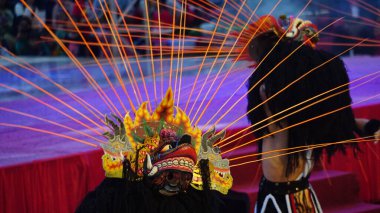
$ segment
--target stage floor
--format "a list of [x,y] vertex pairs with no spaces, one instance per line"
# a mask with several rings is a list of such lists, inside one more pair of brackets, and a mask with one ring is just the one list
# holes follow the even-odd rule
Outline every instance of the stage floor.
[[[97,144],[95,140],[72,131],[40,120],[47,119],[69,127],[81,132],[94,136],[92,130],[100,130],[87,120],[52,98],[39,92],[17,78],[3,72],[0,83],[17,88],[23,88],[41,101],[49,104],[50,108],[45,106],[30,98],[24,98],[16,93],[5,89],[0,90],[0,160],[0,204],[0,212],[41,212],[41,208],[48,212],[73,212],[86,194],[97,186],[104,177],[104,172],[101,167],[101,159],[102,151],[98,148],[76,142],[67,137],[71,137]],[[319,195],[327,195],[321,199],[322,204],[330,209],[336,208],[342,212],[364,212],[362,211],[351,211],[352,208],[368,208],[378,210],[378,206],[364,204],[358,201],[360,187],[360,200],[376,202],[380,199],[380,185],[378,179],[380,172],[378,152],[380,147],[373,144],[366,143],[361,146],[363,153],[357,158],[338,155],[330,165],[323,170],[314,172],[314,177],[323,182],[315,183]],[[228,100],[226,107],[222,109],[212,123],[233,104],[238,103],[216,126],[221,129],[244,114],[246,110],[246,100],[243,96],[246,91],[245,80],[252,71],[242,66],[229,74],[199,123],[200,127],[205,125],[221,106]],[[67,59],[33,59],[33,65],[72,91],[103,114],[110,113],[110,111],[95,92],[83,79],[77,70],[68,65]],[[380,97],[376,96],[380,91],[380,80],[377,78],[350,91],[354,102],[355,112],[359,116],[380,119]],[[250,197],[249,205],[253,206],[257,190],[257,180],[261,176],[256,163],[232,168],[234,179],[234,189]],[[380,71],[380,57],[363,57],[344,58],[351,81],[367,75]],[[22,69],[11,67],[11,69],[56,95],[58,99],[99,123],[96,118],[68,95],[60,93],[49,84]],[[185,66],[190,68],[182,77],[179,107],[184,108],[196,76],[200,61],[196,59],[187,59]],[[201,82],[188,103],[195,106],[190,118],[194,115],[204,96],[206,105],[219,83],[223,80],[227,69],[223,69],[215,84],[210,90],[210,94],[206,96],[207,91],[211,86],[213,77],[217,71],[213,72],[203,91],[196,100]],[[118,109],[123,109],[113,92],[106,83],[100,82],[105,92],[115,104]],[[248,120],[244,117],[227,129],[231,133],[248,126]],[[228,154],[224,157],[238,156],[253,152],[256,146],[250,146]],[[349,185],[349,198],[338,195],[331,197],[331,190],[339,192],[348,190],[347,185]],[[101,78],[96,67],[88,62],[86,66],[97,78]],[[117,85],[115,93],[120,94],[123,103],[129,107],[121,87]],[[54,132],[65,136],[66,138],[30,130],[25,128]],[[30,114],[39,118],[37,119],[13,113],[17,111]],[[85,127],[62,114],[71,116],[89,127]],[[130,84],[126,83],[128,94],[134,94]],[[208,74],[203,70],[199,78],[203,81]],[[154,101],[154,92],[151,88],[147,93]],[[154,85],[153,78],[145,79],[148,85]],[[17,129],[14,125],[22,125],[26,127]],[[157,95],[160,100],[161,91],[157,90]],[[95,136],[97,139],[106,140],[100,136]],[[330,188],[336,180],[335,188]],[[375,97],[367,101],[361,102],[371,97]],[[169,82],[164,82],[164,89]],[[161,64],[155,63],[156,68]],[[341,205],[350,203],[345,207]]]
[[[71,154],[97,149],[93,147],[76,142],[69,139],[56,136],[19,128],[0,126],[0,167],[3,167],[27,163],[33,161],[59,157]],[[104,114],[111,112],[100,99],[96,92],[79,79],[80,74],[78,70],[68,65],[67,59],[53,59],[45,58],[40,60],[34,59],[29,61],[35,66],[54,79],[75,92],[80,97]],[[83,132],[94,135],[89,129],[71,120],[65,116],[29,98],[25,98],[13,92],[2,90],[0,107],[19,111],[57,122]],[[250,74],[251,70],[241,65],[230,73],[224,82],[199,123],[202,127],[230,97],[229,103],[217,114],[221,115],[246,92],[245,80]],[[32,118],[0,110],[0,123],[7,123],[26,126],[38,129],[47,130],[97,144],[94,140],[63,128]],[[344,58],[348,71],[351,80],[357,79],[363,76],[380,71],[380,57],[357,56]],[[182,77],[179,106],[184,108],[200,65],[192,67],[190,65],[200,64],[200,59],[186,59],[183,66],[188,68]],[[53,89],[50,83],[34,77],[25,70],[10,65],[10,69],[14,70],[28,78],[33,79],[42,87],[54,94],[60,99],[92,119],[95,117],[87,111],[69,96]],[[380,79],[377,78],[359,87],[351,90],[353,102],[357,103],[379,94],[380,90]],[[29,86],[25,89],[40,100],[84,123],[96,129],[91,123],[62,104],[45,95],[41,95],[38,91]],[[207,75],[206,71],[202,70],[197,88],[190,99],[189,106],[195,106],[190,118],[194,115],[195,110],[200,104],[218,70],[220,64],[216,65],[198,101],[196,97]],[[242,98],[229,114],[217,124],[218,129],[224,127],[245,113],[246,109],[246,99]],[[17,78],[8,76],[4,74],[0,83],[16,87],[28,85]],[[203,106],[208,102],[216,88],[223,79],[228,67],[224,68],[206,98]],[[103,82],[105,92],[115,104],[118,109],[122,109],[112,90]],[[376,96],[370,100],[354,105],[356,107],[380,103],[380,97]],[[230,128],[240,128],[248,125],[247,118],[242,118]],[[116,86],[116,90],[128,109],[127,99],[120,86]],[[84,62],[90,71],[96,72],[96,66],[88,62]],[[154,89],[148,89],[148,94],[154,106]],[[149,88],[154,83],[152,78],[147,78],[146,82]],[[129,94],[134,94],[128,81],[126,85]],[[144,99],[146,99],[141,80],[140,87]],[[161,76],[156,76],[156,84],[160,85]],[[159,102],[161,94],[159,89],[156,94]],[[160,65],[157,61],[155,65],[157,71]],[[72,75],[77,74],[71,79],[66,75]],[[167,66],[169,61],[164,61],[163,65]],[[166,81],[163,88],[167,87],[168,82]],[[103,77],[97,74],[93,74],[99,78]],[[136,98],[132,98],[137,106]],[[103,141],[102,137],[95,136]],[[238,91],[232,96],[233,91]],[[70,80],[73,84],[70,88]],[[173,72],[173,79],[176,77]],[[164,78],[168,78],[167,73]]]

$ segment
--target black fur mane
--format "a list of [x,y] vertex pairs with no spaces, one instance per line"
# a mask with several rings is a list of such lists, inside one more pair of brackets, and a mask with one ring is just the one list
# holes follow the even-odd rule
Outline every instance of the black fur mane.
[[[338,58],[333,59],[328,63],[322,66],[319,65],[334,57],[330,54],[304,45],[296,51],[261,82],[259,81],[283,59],[289,55],[301,45],[300,43],[288,40],[282,40],[262,63],[253,73],[250,78],[248,84],[248,90],[257,84],[248,95],[248,104],[247,111],[262,103],[259,90],[261,84],[265,84],[266,92],[268,99],[282,89],[311,70],[316,69],[272,99],[267,102],[270,110],[274,114],[280,112],[306,100],[340,86],[340,88],[319,97],[311,101],[287,111],[274,119],[278,118],[293,112],[305,106],[318,101],[340,91],[342,93],[294,114],[284,119],[288,126],[328,113],[351,104],[351,98],[348,89],[348,85],[341,86],[349,82],[346,69],[342,60]],[[353,113],[351,107],[347,107],[343,109],[328,115],[289,129],[288,147],[294,147],[335,142],[354,138],[357,131]],[[273,32],[268,32],[260,35],[255,38],[255,43],[260,45],[260,49],[252,45],[250,47],[250,54],[255,54],[260,62],[279,39]],[[347,145],[339,144],[313,150],[313,157],[317,163],[324,149],[330,158],[337,150],[344,151]],[[301,153],[288,155],[287,175],[297,169],[299,156],[306,158],[305,152],[299,152]],[[248,114],[249,121],[254,124],[265,119],[266,115],[262,106]],[[263,128],[255,133],[255,137],[260,137],[269,132],[267,128]],[[253,131],[267,124],[267,121],[259,125],[255,126]],[[354,142],[349,145],[357,149],[357,145]],[[261,150],[261,144],[259,148]]]

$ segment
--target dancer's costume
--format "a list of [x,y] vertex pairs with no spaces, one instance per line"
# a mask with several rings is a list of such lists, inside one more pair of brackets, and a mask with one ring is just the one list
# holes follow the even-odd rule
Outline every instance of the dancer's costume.
[[[309,183],[309,176],[314,163],[310,160],[308,160],[305,165],[304,172],[298,177],[296,181],[282,182],[280,183],[276,182],[272,182],[268,180],[264,177],[262,177],[259,187],[259,191],[257,201],[255,207],[255,212],[287,212],[291,213],[304,212],[314,212],[318,213],[322,212],[319,202],[315,193],[312,187]],[[307,153],[311,156],[311,150]]]
[[[221,157],[219,148],[212,145],[224,136],[226,132],[215,133],[215,128],[203,134],[199,128],[191,126],[189,118],[180,108],[174,107],[172,90],[170,88],[161,103],[151,115],[147,109],[147,103],[143,103],[135,113],[134,119],[127,113],[123,121],[115,116],[111,119],[106,116],[106,122],[113,132],[106,132],[105,136],[109,139],[108,143],[103,144],[104,153],[102,157],[106,178],[94,191],[89,193],[78,208],[76,212],[115,212],[138,213],[195,213],[218,212],[218,202],[214,195],[215,191],[226,194],[232,186],[232,178],[229,167],[229,161]],[[175,118],[173,115],[176,108]]]
[[[309,21],[282,16],[278,20],[271,16],[263,16],[241,33],[245,35],[239,42],[245,48],[238,51],[250,56],[261,63],[249,78],[248,110],[257,108],[256,112],[248,112],[248,118],[252,124],[256,124],[255,129],[257,138],[268,134],[269,130],[262,121],[268,118],[264,108],[258,85],[260,84],[265,86],[264,92],[268,98],[266,104],[273,116],[272,120],[278,119],[282,121],[275,124],[280,126],[284,123],[291,128],[287,130],[287,148],[295,148],[299,153],[288,153],[287,157],[286,174],[291,174],[299,165],[301,159],[305,160],[305,167],[303,172],[295,181],[276,183],[270,181],[263,177],[260,184],[258,198],[255,208],[256,212],[322,212],[320,205],[313,189],[308,181],[314,162],[318,162],[323,152],[330,158],[337,150],[344,152],[347,145],[353,148],[354,154],[358,149],[357,143],[326,145],[330,142],[346,141],[359,135],[364,136],[373,136],[380,126],[380,121],[372,120],[365,125],[364,132],[358,129],[351,107],[352,100],[349,94],[349,79],[343,61],[334,55],[315,49],[318,38],[318,28]],[[323,145],[318,148],[314,147],[309,151],[302,150],[302,146],[307,147],[313,145]],[[262,151],[262,140],[258,144],[260,154]],[[305,124],[297,125],[306,120]],[[311,105],[307,100],[313,100]],[[287,115],[282,117],[285,110]]]

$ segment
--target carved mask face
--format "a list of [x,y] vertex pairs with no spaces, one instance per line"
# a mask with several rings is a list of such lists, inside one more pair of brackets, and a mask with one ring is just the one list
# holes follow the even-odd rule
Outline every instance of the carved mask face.
[[[163,195],[171,196],[179,193],[180,192],[185,192],[189,186],[192,179],[193,168],[196,163],[197,156],[194,148],[191,144],[191,137],[187,135],[182,136],[180,140],[176,140],[176,138],[171,136],[174,134],[165,134],[172,131],[165,129],[161,131],[161,139],[163,143],[153,154],[152,156],[147,156],[146,161],[146,170],[148,177],[152,182],[153,187],[157,189]],[[170,136],[173,140],[168,139]]]
[[102,163],[104,171],[106,171],[106,176],[109,177],[120,178],[122,177],[123,167],[123,160],[122,156],[112,153],[108,153],[106,151],[102,157]]

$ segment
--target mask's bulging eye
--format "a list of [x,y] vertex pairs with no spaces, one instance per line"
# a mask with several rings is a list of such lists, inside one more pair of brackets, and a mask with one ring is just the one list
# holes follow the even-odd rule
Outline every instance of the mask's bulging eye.
[[165,145],[161,150],[160,152],[162,153],[167,151],[173,148],[172,147],[171,145]]

